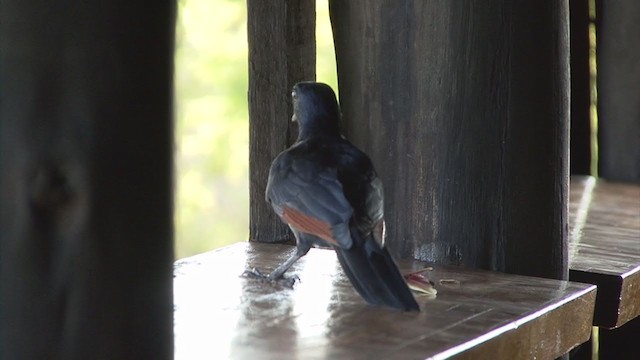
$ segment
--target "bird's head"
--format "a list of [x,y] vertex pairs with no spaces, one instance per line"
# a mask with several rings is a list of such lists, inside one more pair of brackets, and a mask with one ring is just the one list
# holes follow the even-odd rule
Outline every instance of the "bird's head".
[[340,111],[335,94],[328,84],[313,82],[300,82],[294,86],[292,91],[293,109],[294,114],[292,120],[298,122],[299,126],[299,140],[309,136],[322,134],[339,136],[340,132]]

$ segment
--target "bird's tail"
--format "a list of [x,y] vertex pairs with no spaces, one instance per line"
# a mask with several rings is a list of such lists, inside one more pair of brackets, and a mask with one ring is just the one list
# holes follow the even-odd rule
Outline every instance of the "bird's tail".
[[363,239],[354,237],[361,237],[358,231],[352,228],[353,246],[348,250],[337,248],[336,252],[340,263],[350,281],[359,294],[369,303],[375,305],[382,305],[405,311],[419,311],[419,307],[398,268],[386,248],[381,246],[376,242],[371,234]]

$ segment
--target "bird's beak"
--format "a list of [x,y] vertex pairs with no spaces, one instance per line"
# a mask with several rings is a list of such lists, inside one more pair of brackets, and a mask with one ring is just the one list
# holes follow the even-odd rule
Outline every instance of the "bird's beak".
[[295,112],[292,116],[291,121],[293,122],[297,122],[297,118],[295,114]]

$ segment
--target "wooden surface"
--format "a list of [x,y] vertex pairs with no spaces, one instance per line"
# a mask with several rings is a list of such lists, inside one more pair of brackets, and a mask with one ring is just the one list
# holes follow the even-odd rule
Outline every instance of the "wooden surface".
[[331,19],[334,32],[341,103],[347,137],[369,154],[384,183],[388,244],[395,254],[434,262],[552,278],[568,277],[566,245],[568,188],[569,72],[568,2],[529,0],[514,2],[498,0],[487,1],[331,0]]
[[[212,359],[369,359],[376,358],[415,359],[456,357],[474,359],[553,359],[589,338],[595,297],[595,286],[497,273],[436,266],[429,274],[438,291],[436,298],[416,297],[422,309],[420,313],[404,313],[365,304],[351,287],[339,266],[333,251],[314,249],[294,266],[290,275],[298,276],[300,280],[293,289],[284,288],[239,276],[244,270],[254,267],[269,271],[295,250],[292,246],[251,242],[235,244],[225,248],[178,261],[175,266],[175,335],[177,360]],[[423,268],[423,262],[402,262],[403,270]],[[450,281],[448,285],[440,284],[440,280]]]
[[279,1],[247,0],[249,62],[249,87],[248,91],[250,136],[249,151],[250,173],[250,240],[268,242],[295,241],[287,226],[282,223],[265,200],[265,190],[270,166],[273,159],[294,142],[297,137],[297,125],[291,121],[292,112],[291,93],[294,83],[305,80],[315,80],[316,55],[315,34],[315,0],[287,0]]
[[41,359],[171,359],[172,352],[173,177],[173,59],[176,3],[171,1],[154,3],[152,7],[145,1],[2,0],[0,4],[0,360]]
[[640,185],[613,183],[601,180],[597,181],[591,177],[572,177],[570,196],[571,196],[570,217],[571,226],[570,255],[570,276],[571,280],[598,284],[598,294],[594,319],[595,325],[611,328],[620,326],[634,318],[640,316]]

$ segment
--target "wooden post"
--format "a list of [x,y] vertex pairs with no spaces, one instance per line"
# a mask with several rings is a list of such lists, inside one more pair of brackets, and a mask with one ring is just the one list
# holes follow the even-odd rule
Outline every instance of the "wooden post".
[[336,49],[341,104],[346,123],[347,137],[369,153],[384,181],[389,245],[398,254],[436,262],[554,278],[567,278],[567,213],[569,105],[569,34],[568,1],[438,1],[422,2],[389,0],[369,1],[330,1]]
[[589,53],[590,49],[589,38],[589,26],[590,22],[589,11],[589,0],[569,0],[570,8],[570,50],[571,92],[571,109],[570,114],[571,118],[570,135],[570,174],[591,175],[591,133],[590,116],[591,94],[591,77],[589,65]]
[[[591,124],[590,117],[591,95],[591,79],[589,59],[590,53],[589,30],[590,21],[589,10],[589,0],[569,0],[570,12],[570,66],[571,76],[570,147],[570,174],[575,175],[593,175],[591,170]],[[570,358],[574,360],[581,359],[592,359],[593,350],[593,338],[572,350]]]
[[0,5],[0,359],[169,359],[173,357],[172,244],[172,77],[175,4],[169,1],[150,5],[143,1],[4,0]]
[[[597,1],[598,6],[596,12],[597,23],[598,105],[599,123],[598,127],[599,141],[599,175],[607,180],[640,183],[640,68],[638,60],[640,56],[640,22],[640,2],[633,0],[620,0],[616,1]],[[599,346],[601,358],[630,359],[637,348],[637,341],[640,337],[640,319],[636,318],[617,329],[609,330],[600,327]]]
[[640,54],[640,2],[633,0],[619,0],[617,1],[602,1],[596,16],[598,20],[597,35],[598,92],[599,134],[599,176],[610,180],[640,183],[640,68],[639,64]]
[[265,190],[271,161],[282,151],[292,144],[297,137],[297,127],[290,121],[292,114],[291,91],[294,84],[302,80],[315,81],[315,0],[294,0],[276,1],[248,0],[249,78],[250,155],[250,240],[268,242],[295,241],[286,226],[279,220],[265,200]]

